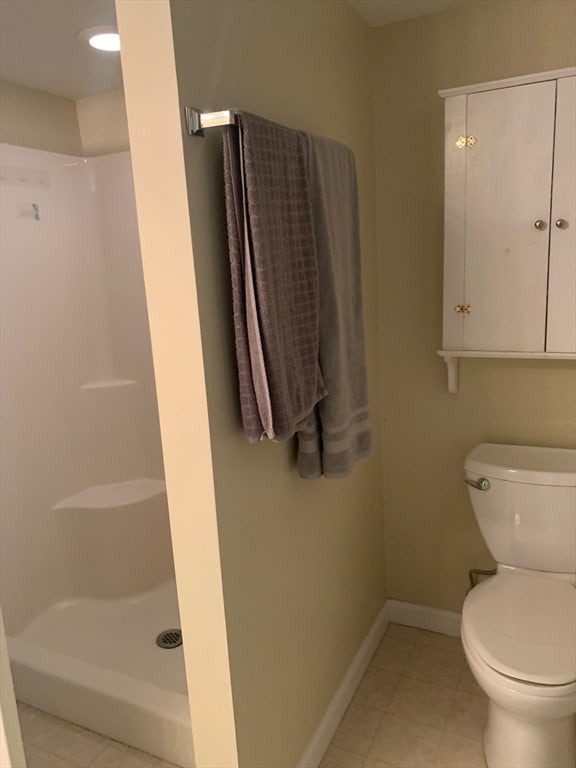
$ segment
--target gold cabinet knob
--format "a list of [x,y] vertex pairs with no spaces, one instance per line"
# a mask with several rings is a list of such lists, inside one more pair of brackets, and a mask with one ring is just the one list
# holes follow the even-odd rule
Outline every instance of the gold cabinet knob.
[[560,218],[555,221],[555,226],[560,229],[567,229],[569,225],[568,221],[564,219]]
[[457,313],[462,313],[463,311],[463,307],[461,304],[457,304],[456,306],[455,304],[454,311]]
[[466,314],[470,314],[472,310],[471,305],[470,305],[467,304],[462,307],[462,312]]
[[546,229],[547,225],[546,221],[539,219],[534,222],[534,226],[537,230],[542,231]]

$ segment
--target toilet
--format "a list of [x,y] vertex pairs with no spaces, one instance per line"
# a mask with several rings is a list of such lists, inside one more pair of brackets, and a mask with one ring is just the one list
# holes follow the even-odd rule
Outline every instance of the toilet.
[[475,515],[486,543],[497,563],[497,573],[471,590],[464,603],[462,617],[462,642],[471,671],[489,699],[488,719],[484,737],[485,754],[489,768],[576,768],[576,450],[482,443],[473,449],[465,460],[465,477]]

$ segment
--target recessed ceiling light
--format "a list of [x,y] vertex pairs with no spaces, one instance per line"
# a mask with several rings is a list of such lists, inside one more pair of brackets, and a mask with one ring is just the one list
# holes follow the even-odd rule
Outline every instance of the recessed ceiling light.
[[104,51],[120,51],[120,39],[118,33],[100,33],[90,37],[88,43],[94,48]]
[[120,39],[117,30],[111,26],[106,26],[102,27],[96,27],[84,30],[77,35],[77,39],[87,43],[92,47],[98,50],[109,52],[116,52],[120,51]]

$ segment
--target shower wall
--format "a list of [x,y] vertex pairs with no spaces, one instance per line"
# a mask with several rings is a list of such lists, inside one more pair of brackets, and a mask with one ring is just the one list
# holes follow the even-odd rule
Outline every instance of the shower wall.
[[163,469],[129,156],[127,152],[88,159],[1,144],[1,206],[1,413],[1,598],[8,635],[20,632],[34,616],[52,604],[76,597],[121,597],[150,588],[173,575],[166,502],[162,489]]

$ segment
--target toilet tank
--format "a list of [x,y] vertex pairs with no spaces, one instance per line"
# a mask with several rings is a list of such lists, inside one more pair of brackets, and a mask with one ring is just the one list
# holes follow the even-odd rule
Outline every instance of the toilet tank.
[[[474,512],[487,545],[497,563],[534,570],[569,574],[576,573],[576,450],[484,443],[475,447],[465,459],[465,476]],[[483,491],[476,484],[487,487]]]

